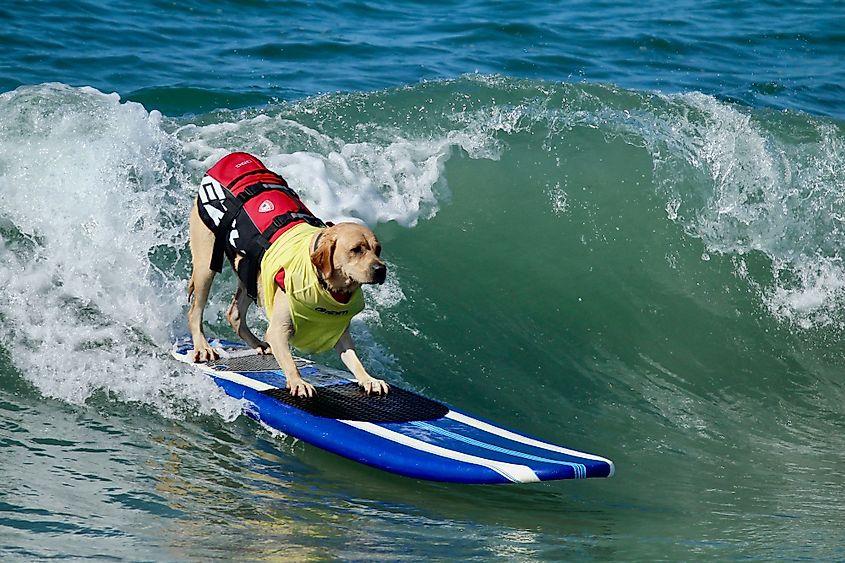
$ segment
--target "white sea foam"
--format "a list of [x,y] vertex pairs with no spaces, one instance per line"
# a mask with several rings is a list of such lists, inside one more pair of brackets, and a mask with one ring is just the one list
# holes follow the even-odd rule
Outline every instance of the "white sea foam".
[[806,116],[789,127],[772,127],[770,119],[699,93],[666,96],[667,112],[644,115],[624,125],[639,134],[654,155],[656,179],[667,198],[667,217],[682,224],[688,233],[703,240],[708,252],[742,256],[755,251],[766,255],[771,263],[773,283],[752,286],[760,292],[763,304],[777,317],[805,328],[843,323],[841,311],[845,303],[845,270],[842,263],[842,240],[845,215],[845,152],[841,133],[829,123]]
[[182,237],[168,218],[176,203],[169,188],[180,180],[170,161],[178,149],[161,127],[161,116],[133,103],[122,104],[117,96],[55,84],[21,89],[0,95],[0,214],[9,234],[1,249],[2,339],[18,369],[46,395],[81,404],[98,390],[123,401],[141,401],[170,416],[191,408],[204,412],[217,411],[229,419],[239,411],[238,402],[226,398],[205,379],[177,368],[165,353],[180,283],[157,274],[149,256],[157,247]]
[[[393,221],[411,228],[421,219],[428,219],[437,212],[439,200],[449,195],[443,177],[443,168],[455,145],[472,147],[474,136],[450,131],[435,139],[416,139],[394,136],[386,142],[347,142],[340,138],[329,136],[281,116],[261,115],[212,125],[187,124],[175,132],[185,155],[197,169],[206,169],[230,150],[241,150],[255,154],[270,168],[279,172],[300,195],[312,211],[325,220],[338,221],[355,220],[371,225]],[[307,151],[300,150],[302,146],[312,147]]]

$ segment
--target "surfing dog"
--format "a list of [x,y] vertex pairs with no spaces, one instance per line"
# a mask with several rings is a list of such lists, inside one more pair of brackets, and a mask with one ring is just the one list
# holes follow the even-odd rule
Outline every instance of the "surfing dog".
[[[382,284],[386,277],[386,265],[380,257],[381,245],[371,229],[355,223],[326,224],[312,214],[281,176],[267,169],[259,159],[247,153],[236,152],[226,156],[209,169],[202,181],[190,215],[189,229],[192,270],[188,288],[189,309],[187,317],[194,348],[191,357],[195,363],[219,359],[219,353],[210,346],[202,328],[203,314],[215,273],[220,272],[225,254],[238,276],[238,286],[226,313],[227,320],[241,339],[261,354],[272,353],[285,375],[290,393],[295,396],[314,397],[316,388],[301,377],[291,352],[291,345],[304,352],[320,352],[334,348],[365,393],[387,394],[388,384],[369,375],[358,357],[348,328],[352,317],[363,309],[362,284]],[[264,307],[269,321],[264,341],[257,338],[247,324],[247,312],[253,301]]]

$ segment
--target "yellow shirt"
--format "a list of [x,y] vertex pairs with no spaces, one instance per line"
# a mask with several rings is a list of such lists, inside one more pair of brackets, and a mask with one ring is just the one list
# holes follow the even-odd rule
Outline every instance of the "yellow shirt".
[[280,236],[265,253],[261,265],[260,282],[263,288],[265,310],[270,319],[274,301],[276,284],[275,277],[280,269],[285,270],[285,285],[294,331],[290,343],[301,351],[309,353],[326,351],[334,346],[347,328],[352,318],[364,309],[363,291],[359,288],[353,293],[348,303],[340,303],[319,283],[316,270],[310,259],[310,245],[313,235],[322,229],[303,223],[291,228]]

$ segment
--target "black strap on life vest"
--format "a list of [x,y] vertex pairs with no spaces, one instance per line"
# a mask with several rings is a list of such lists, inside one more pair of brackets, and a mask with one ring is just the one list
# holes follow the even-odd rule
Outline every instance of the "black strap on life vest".
[[220,273],[222,269],[226,245],[226,240],[229,234],[233,221],[240,212],[245,202],[238,197],[230,198],[227,193],[226,211],[214,232],[215,238],[211,257],[210,266],[211,270]]
[[243,283],[249,297],[257,302],[258,290],[257,292],[258,274],[263,256],[266,251],[270,246],[269,239],[259,235],[254,238],[246,253],[240,263],[236,272],[239,278]]

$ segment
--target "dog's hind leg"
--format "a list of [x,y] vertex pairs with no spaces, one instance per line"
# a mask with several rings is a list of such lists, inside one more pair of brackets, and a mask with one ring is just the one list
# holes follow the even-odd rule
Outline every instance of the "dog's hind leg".
[[256,350],[261,354],[265,354],[270,353],[270,346],[256,337],[249,328],[247,324],[247,312],[253,300],[248,296],[246,289],[240,282],[226,313],[226,317],[233,329],[244,342],[250,347]]
[[187,319],[194,346],[191,357],[194,362],[204,362],[219,358],[219,353],[209,345],[202,328],[203,314],[215,273],[210,266],[214,242],[214,233],[208,229],[199,217],[196,201],[193,206],[189,222],[190,228],[190,247],[192,258],[192,272],[188,287],[188,297],[190,304]]

